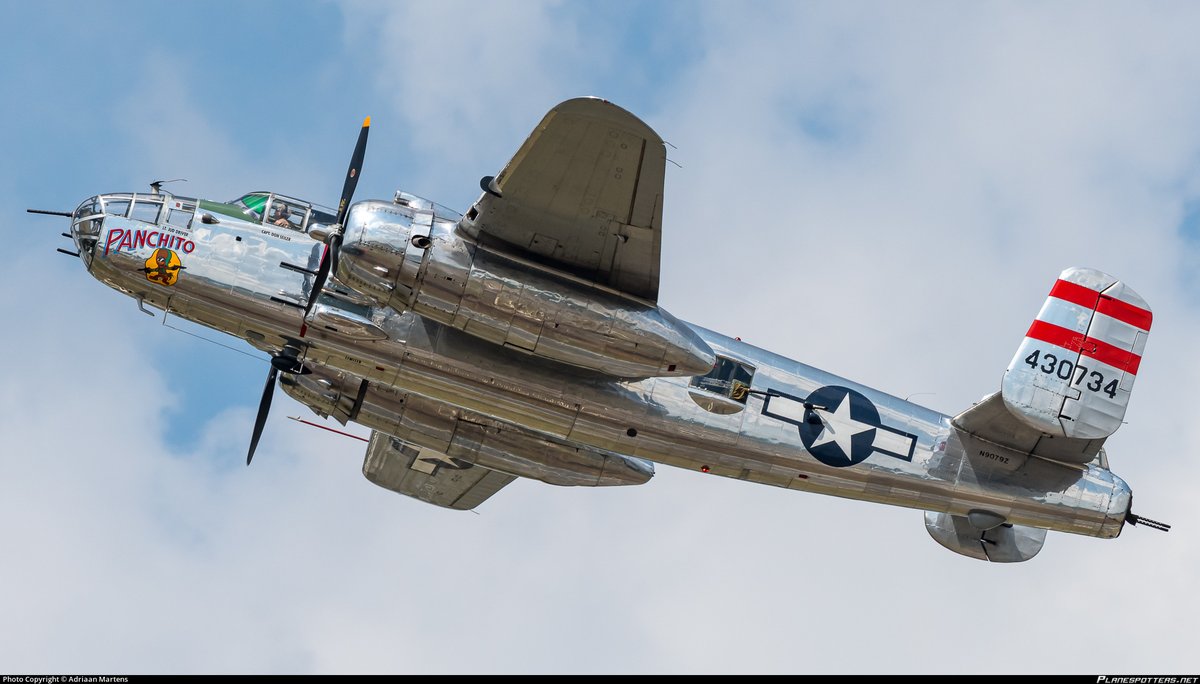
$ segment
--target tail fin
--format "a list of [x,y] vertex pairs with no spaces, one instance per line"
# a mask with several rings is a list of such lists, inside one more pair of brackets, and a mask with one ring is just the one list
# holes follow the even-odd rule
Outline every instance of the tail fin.
[[1062,272],[1006,371],[1001,392],[1006,407],[1026,425],[1047,434],[1080,439],[1102,439],[1112,434],[1122,423],[1152,321],[1152,313],[1144,300],[1124,283],[1095,269],[1073,268]]

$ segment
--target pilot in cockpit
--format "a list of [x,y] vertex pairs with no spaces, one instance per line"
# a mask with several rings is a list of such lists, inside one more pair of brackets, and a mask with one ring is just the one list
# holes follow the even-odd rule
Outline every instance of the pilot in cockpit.
[[273,202],[271,211],[268,219],[276,226],[283,227],[294,227],[290,220],[290,212],[286,204],[280,200]]

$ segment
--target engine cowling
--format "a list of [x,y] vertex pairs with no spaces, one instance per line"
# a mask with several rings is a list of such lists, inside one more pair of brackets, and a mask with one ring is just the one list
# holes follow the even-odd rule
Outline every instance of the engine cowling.
[[339,259],[338,280],[398,311],[410,310],[485,340],[526,353],[623,378],[701,375],[711,369],[716,356],[694,331],[659,307],[644,305],[562,273],[554,272],[464,240],[457,231],[457,218],[413,202],[402,204],[373,201],[356,203],[349,213]]

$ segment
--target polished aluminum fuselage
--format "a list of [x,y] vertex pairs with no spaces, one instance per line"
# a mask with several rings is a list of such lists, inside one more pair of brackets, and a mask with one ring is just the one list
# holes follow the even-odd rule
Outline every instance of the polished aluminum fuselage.
[[[312,276],[279,264],[315,269],[325,245],[301,233],[221,216],[212,225],[201,222],[201,211],[182,236],[195,247],[182,257],[185,269],[173,287],[150,282],[142,271],[148,250],[114,248],[110,231],[151,231],[157,226],[111,215],[88,225],[89,235],[76,234],[90,272],[99,280],[154,307],[238,337],[267,352],[288,344],[301,348],[331,407],[366,380],[369,386],[347,418],[429,449],[445,449],[457,425],[493,422],[516,426],[554,442],[763,484],[960,515],[981,509],[1000,514],[1010,523],[1102,537],[1119,535],[1131,497],[1127,484],[1097,463],[1075,466],[1012,454],[984,458],[951,424],[950,417],[700,327],[690,327],[719,356],[735,359],[755,369],[745,405],[725,414],[704,408],[696,399],[688,377],[657,377],[625,380],[541,358],[485,340],[412,312],[363,303],[317,314],[299,337]],[[847,467],[832,467],[813,457],[801,439],[799,423],[763,406],[789,398],[799,402],[821,387],[848,388],[866,397],[877,408],[882,425],[913,440],[907,459],[879,453]],[[501,292],[510,274],[496,273]],[[440,230],[453,230],[453,221],[445,219]],[[522,282],[506,283],[518,291]]]

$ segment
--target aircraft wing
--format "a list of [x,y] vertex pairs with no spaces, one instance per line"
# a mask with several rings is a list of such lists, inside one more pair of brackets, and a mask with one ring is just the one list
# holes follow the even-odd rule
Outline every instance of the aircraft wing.
[[475,508],[517,478],[512,476],[460,461],[434,451],[413,446],[384,433],[373,431],[364,461],[363,473],[372,482],[385,488],[438,506],[459,510],[469,510]]
[[557,105],[544,118],[494,180],[484,179],[485,192],[460,224],[465,232],[483,246],[564,271],[640,299],[656,302],[658,296],[662,206],[666,155],[663,141],[649,126],[622,108],[597,98],[576,98]]

